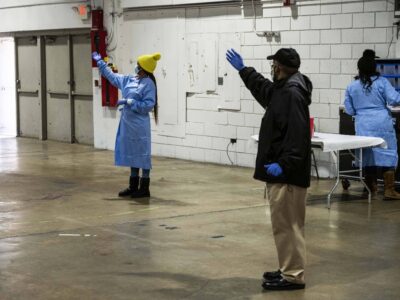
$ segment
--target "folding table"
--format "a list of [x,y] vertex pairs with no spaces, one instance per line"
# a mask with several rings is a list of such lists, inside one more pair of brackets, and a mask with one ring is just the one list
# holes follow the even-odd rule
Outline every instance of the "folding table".
[[[341,178],[353,178],[354,176],[345,175],[348,174],[357,172],[359,180],[365,187],[368,192],[368,203],[371,203],[371,191],[367,186],[363,179],[362,172],[363,151],[359,151],[359,154],[357,158],[358,162],[358,170],[346,170],[340,171],[339,160],[339,151],[348,151],[356,149],[361,150],[364,148],[368,148],[377,147],[386,148],[387,146],[386,142],[381,138],[375,137],[360,136],[335,134],[315,132],[313,137],[311,140],[311,144],[312,148],[316,148],[322,151],[331,153],[336,162],[336,181],[334,185],[327,196],[327,207],[330,208],[331,202],[331,196],[336,189],[339,183]],[[258,142],[258,135],[253,135],[251,140]]]

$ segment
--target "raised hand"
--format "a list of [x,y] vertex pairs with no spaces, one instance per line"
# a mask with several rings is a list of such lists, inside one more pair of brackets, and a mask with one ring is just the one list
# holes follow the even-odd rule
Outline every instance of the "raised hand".
[[238,71],[240,71],[245,68],[245,66],[243,62],[243,59],[240,54],[235,51],[234,49],[229,49],[226,54],[226,58],[231,65]]
[[101,55],[97,52],[93,52],[92,55],[92,59],[97,62],[102,59]]

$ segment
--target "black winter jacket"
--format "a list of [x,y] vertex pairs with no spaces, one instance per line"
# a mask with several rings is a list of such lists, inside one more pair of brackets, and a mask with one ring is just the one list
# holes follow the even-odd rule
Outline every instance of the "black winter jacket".
[[[258,150],[254,178],[263,181],[270,183],[283,183],[290,184],[306,188],[310,186],[311,154],[310,123],[309,106],[311,102],[312,84],[308,77],[298,72],[286,79],[275,82],[272,82],[256,72],[254,68],[247,67],[242,70],[239,73],[246,86],[251,92],[260,105],[266,109],[260,128]],[[268,176],[263,166],[271,163],[279,163],[283,170],[283,176],[277,177]]]

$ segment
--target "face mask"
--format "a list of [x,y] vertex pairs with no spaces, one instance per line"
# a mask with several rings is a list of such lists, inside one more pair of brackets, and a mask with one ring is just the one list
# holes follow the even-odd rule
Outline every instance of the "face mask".
[[276,66],[271,66],[271,75],[272,79],[274,82],[278,81],[278,77],[276,73],[275,74],[275,70]]

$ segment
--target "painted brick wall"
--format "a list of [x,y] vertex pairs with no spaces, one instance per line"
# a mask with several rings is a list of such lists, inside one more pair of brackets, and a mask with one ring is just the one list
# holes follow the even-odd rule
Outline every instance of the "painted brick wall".
[[[313,102],[310,108],[311,114],[315,119],[316,130],[323,132],[338,133],[338,114],[339,106],[343,101],[344,90],[356,73],[356,63],[365,48],[374,49],[380,57],[395,57],[396,39],[392,25],[394,21],[394,8],[393,1],[337,1],[333,0],[315,1],[303,1],[299,0],[295,10],[282,6],[282,1],[261,1],[256,1],[258,14],[256,22],[257,31],[279,31],[281,35],[280,39],[269,39],[257,36],[253,31],[253,11],[250,0],[243,8],[226,7],[210,8],[186,8],[186,34],[197,33],[239,32],[241,36],[241,46],[239,50],[244,57],[246,65],[254,67],[269,78],[270,66],[265,57],[283,47],[292,47],[297,49],[302,59],[301,71],[310,77],[314,85]],[[174,138],[162,136],[153,133],[153,153],[157,155],[222,164],[230,164],[226,151],[231,138],[237,138],[237,143],[229,148],[230,157],[236,165],[254,167],[256,146],[248,141],[250,136],[258,133],[262,116],[264,112],[242,84],[241,91],[241,111],[216,111],[212,98],[201,102],[190,96],[187,100],[186,138]],[[333,162],[328,154],[316,153],[321,176],[331,175]],[[388,47],[393,38],[393,44]]]

